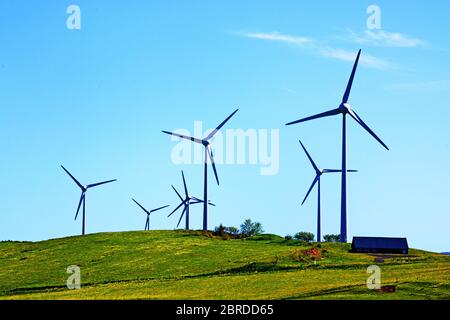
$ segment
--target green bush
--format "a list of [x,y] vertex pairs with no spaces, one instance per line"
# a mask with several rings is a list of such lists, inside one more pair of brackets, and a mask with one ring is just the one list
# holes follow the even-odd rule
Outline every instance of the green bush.
[[314,234],[309,232],[305,232],[303,231],[295,234],[294,237],[297,240],[301,240],[303,241],[310,242],[314,241]]
[[232,235],[238,235],[239,233],[239,229],[233,226],[229,227],[225,227],[225,232]]
[[327,242],[340,242],[340,234],[326,234],[328,235],[324,235],[323,237],[326,243]]
[[232,227],[226,227],[221,224],[219,226],[215,227],[214,232],[214,234],[219,236],[224,237],[228,239],[231,237],[231,238],[235,238],[239,236],[239,229],[235,227],[231,226]]
[[253,236],[258,235],[264,232],[261,223],[257,222],[253,222],[249,219],[247,219],[241,224],[240,229],[240,234],[245,237],[249,237]]

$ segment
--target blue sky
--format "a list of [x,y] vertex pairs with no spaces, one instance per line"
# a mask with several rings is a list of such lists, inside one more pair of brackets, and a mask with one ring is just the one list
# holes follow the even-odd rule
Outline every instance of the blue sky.
[[[302,207],[301,202],[315,174],[297,141],[302,140],[317,163],[323,168],[340,166],[341,121],[334,117],[289,127],[284,123],[339,106],[357,50],[362,47],[362,55],[350,99],[351,105],[392,150],[386,151],[352,120],[348,125],[348,166],[360,171],[349,176],[349,235],[406,236],[411,246],[436,251],[448,251],[450,246],[450,150],[449,146],[450,50],[450,4],[446,1],[435,2],[432,7],[424,1],[348,1],[339,5],[331,2],[269,1],[99,1],[4,1],[0,2],[0,109],[0,180],[0,240],[37,240],[80,234],[82,220],[73,220],[80,191],[58,165],[62,164],[85,184],[116,178],[118,182],[88,191],[87,199],[87,233],[144,229],[145,217],[130,199],[135,198],[149,208],[170,204],[172,208],[179,203],[170,185],[181,188],[180,170],[184,169],[191,194],[202,197],[202,165],[175,165],[170,158],[175,144],[160,130],[193,129],[194,121],[201,120],[205,129],[214,127],[236,108],[240,109],[225,127],[231,129],[279,129],[280,143],[279,172],[274,175],[260,175],[260,165],[217,165],[221,186],[215,186],[211,170],[209,178],[209,198],[218,206],[210,210],[209,228],[222,224],[238,226],[246,217],[261,222],[267,232],[283,235],[316,230],[316,191]],[[328,175],[322,180],[323,234],[339,232],[340,175]],[[151,221],[151,229],[174,229],[178,217],[167,218],[168,210],[156,212]],[[66,28],[67,6],[77,4],[81,9],[81,30],[70,30]],[[366,8],[375,3],[381,10],[381,30],[368,30]],[[191,227],[201,228],[201,205],[191,211]]]

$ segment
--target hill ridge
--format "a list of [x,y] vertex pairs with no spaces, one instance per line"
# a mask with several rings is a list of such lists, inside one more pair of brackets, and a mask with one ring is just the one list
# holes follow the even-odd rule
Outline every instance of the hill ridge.
[[[365,285],[368,275],[366,270],[369,265],[378,264],[382,269],[383,283],[398,285],[399,290],[388,298],[407,297],[411,299],[422,297],[424,293],[437,299],[449,298],[450,286],[449,274],[450,268],[450,256],[412,249],[410,256],[400,255],[376,263],[374,256],[350,253],[350,243],[309,243],[285,239],[276,235],[267,235],[246,239],[224,239],[204,231],[164,230],[146,231],[103,232],[79,236],[72,236],[35,242],[0,242],[0,299],[195,299],[296,299],[349,298],[374,299],[387,298],[367,289]],[[70,290],[66,288],[66,280],[71,275],[66,272],[69,265],[79,266],[81,273],[81,290]],[[421,283],[430,283],[430,288],[413,293],[410,289]]]

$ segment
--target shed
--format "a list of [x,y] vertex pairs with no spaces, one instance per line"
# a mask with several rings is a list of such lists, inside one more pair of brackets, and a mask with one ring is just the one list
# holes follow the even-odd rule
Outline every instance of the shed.
[[408,244],[406,238],[375,237],[353,237],[352,246],[352,252],[357,253],[380,253],[403,254],[408,254]]

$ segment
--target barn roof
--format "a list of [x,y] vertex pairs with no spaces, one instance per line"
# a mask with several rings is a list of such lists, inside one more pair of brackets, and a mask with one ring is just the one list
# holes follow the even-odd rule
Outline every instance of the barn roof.
[[352,245],[356,247],[363,248],[374,248],[393,249],[397,249],[399,248],[404,249],[408,249],[408,244],[406,238],[400,238],[378,237],[353,237]]

